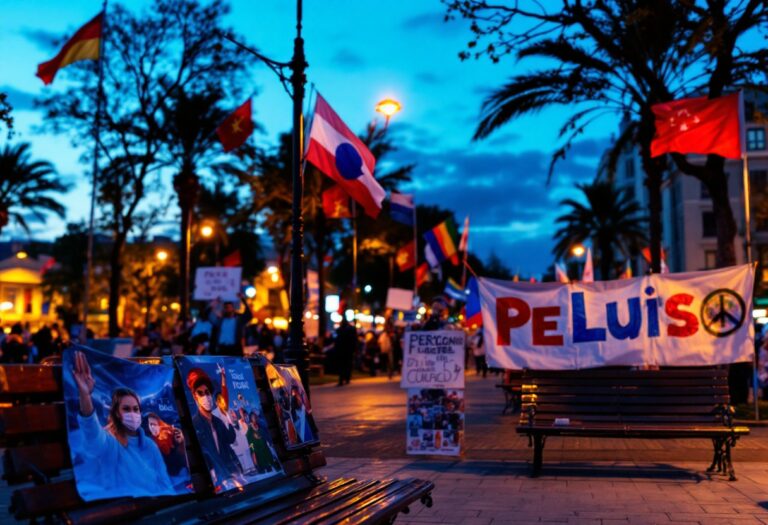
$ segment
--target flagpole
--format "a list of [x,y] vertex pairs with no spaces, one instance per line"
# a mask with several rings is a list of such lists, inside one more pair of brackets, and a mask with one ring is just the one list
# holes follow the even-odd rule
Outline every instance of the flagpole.
[[92,177],[92,191],[90,207],[87,253],[87,263],[84,287],[83,302],[83,321],[79,339],[84,345],[87,341],[88,313],[88,306],[90,301],[91,283],[93,268],[94,230],[96,198],[99,170],[98,158],[100,140],[101,116],[103,111],[104,95],[103,83],[104,71],[103,60],[105,26],[106,22],[107,0],[103,0],[101,31],[99,41],[98,75],[97,98],[94,132],[94,142]]
[[414,202],[413,211],[413,230],[414,252],[414,267],[413,271],[414,277],[414,300],[418,295],[418,254],[417,229],[417,217],[416,206]]
[[352,309],[356,314],[357,306],[357,277],[358,255],[358,243],[357,220],[356,202],[352,198],[352,216],[353,238],[352,254],[353,260],[352,291]]
[[[744,211],[745,223],[745,238],[746,260],[747,264],[752,264],[752,249],[751,226],[751,203],[748,156],[745,152],[742,156],[742,166]],[[753,397],[755,416],[755,421],[760,421],[759,408],[758,379],[757,373],[759,364],[758,359],[758,353],[756,348],[753,355]]]

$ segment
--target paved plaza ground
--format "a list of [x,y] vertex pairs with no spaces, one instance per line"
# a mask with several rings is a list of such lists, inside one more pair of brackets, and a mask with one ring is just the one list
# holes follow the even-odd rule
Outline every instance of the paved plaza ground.
[[410,477],[426,478],[435,481],[434,505],[430,510],[419,504],[413,505],[410,514],[399,516],[397,523],[430,524],[489,524],[550,522],[603,524],[616,523],[701,523],[768,523],[768,426],[753,426],[751,436],[741,439],[733,454],[738,480],[730,483],[724,477],[705,474],[712,456],[709,440],[635,440],[577,438],[550,438],[545,449],[543,474],[537,479],[528,478],[528,464],[532,455],[525,438],[513,432],[517,415],[502,416],[503,394],[493,386],[497,379],[490,376],[484,380],[469,374],[466,392],[466,452],[463,458],[418,457],[405,455],[405,394],[396,382],[382,378],[366,379],[345,387],[323,386],[312,389],[312,403],[329,463],[321,472],[331,477],[346,476],[359,478]]

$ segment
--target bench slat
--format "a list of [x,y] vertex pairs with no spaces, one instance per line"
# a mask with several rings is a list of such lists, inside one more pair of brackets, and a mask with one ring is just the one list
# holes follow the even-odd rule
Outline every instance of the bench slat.
[[343,523],[346,525],[353,525],[369,523],[378,523],[382,521],[394,511],[399,512],[408,507],[407,501],[416,501],[429,494],[434,488],[434,484],[425,480],[408,479],[400,486],[398,491],[387,496],[381,500],[373,504],[369,505],[350,516],[346,517]]
[[17,437],[23,435],[55,432],[64,435],[65,429],[65,412],[63,402],[39,405],[22,405],[0,408],[0,438],[7,437]]
[[3,478],[11,485],[28,481],[32,475],[39,472],[49,476],[54,475],[63,469],[71,468],[71,459],[68,447],[63,442],[53,442],[5,449],[3,460]]
[[60,394],[62,389],[61,378],[61,366],[22,365],[0,365],[0,393],[5,394],[19,395],[30,394]]

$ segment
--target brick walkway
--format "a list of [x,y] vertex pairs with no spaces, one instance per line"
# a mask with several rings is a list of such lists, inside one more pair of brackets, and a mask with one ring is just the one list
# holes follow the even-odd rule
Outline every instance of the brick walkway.
[[549,439],[546,444],[542,477],[528,478],[528,463],[532,456],[526,440],[514,432],[516,416],[502,416],[503,396],[494,386],[495,378],[480,379],[468,375],[466,395],[466,421],[465,454],[463,458],[414,457],[405,455],[405,395],[396,382],[382,378],[360,381],[346,388],[327,386],[312,389],[312,402],[329,465],[320,472],[330,477],[347,476],[359,479],[414,476],[435,481],[434,508],[414,504],[409,515],[400,515],[397,524],[491,524],[556,522],[563,523],[614,524],[692,523],[707,524],[743,523],[768,524],[768,427],[753,426],[752,435],[741,440],[733,453],[738,481],[730,482],[720,476],[709,476],[704,472],[711,459],[711,444],[706,440]]

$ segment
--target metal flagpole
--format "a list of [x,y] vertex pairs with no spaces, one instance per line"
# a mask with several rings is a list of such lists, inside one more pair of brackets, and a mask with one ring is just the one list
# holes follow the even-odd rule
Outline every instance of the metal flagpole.
[[414,202],[413,211],[413,228],[414,250],[414,300],[418,295],[418,254],[417,229],[417,219],[416,206]]
[[[751,199],[748,160],[748,157],[745,152],[742,157],[743,169],[744,212],[745,220],[745,239],[746,257],[748,265],[752,263],[751,215]],[[758,351],[755,347],[753,358],[753,397],[755,417],[756,422],[760,420],[759,408],[758,379]]]
[[100,140],[101,116],[103,110],[104,100],[103,78],[104,74],[103,58],[107,5],[107,0],[103,1],[102,11],[101,32],[99,42],[98,74],[97,103],[94,131],[94,145],[92,175],[92,191],[90,207],[87,255],[87,264],[84,287],[83,308],[83,321],[79,339],[81,343],[87,343],[88,310],[91,288],[91,281],[93,269],[94,231],[96,198],[99,170],[98,157]]
[[[356,314],[357,306],[357,277],[358,255],[358,243],[357,220],[356,202],[352,198],[352,216],[353,238],[352,255],[353,259],[352,292],[352,309]],[[353,321],[354,324],[357,321]]]

